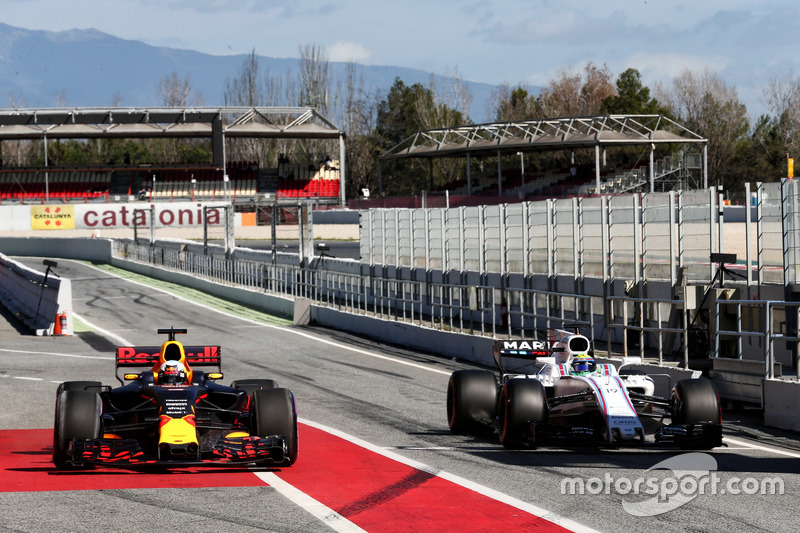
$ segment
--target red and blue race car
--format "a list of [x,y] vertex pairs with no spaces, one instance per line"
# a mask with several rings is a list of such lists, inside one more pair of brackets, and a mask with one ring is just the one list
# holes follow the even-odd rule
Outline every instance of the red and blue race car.
[[[298,458],[297,416],[294,396],[289,389],[279,388],[273,379],[250,379],[233,381],[229,387],[216,383],[221,377],[221,346],[185,346],[175,339],[177,334],[185,334],[187,329],[159,329],[157,333],[168,335],[168,340],[160,346],[123,346],[116,349],[116,376],[122,385],[116,388],[94,381],[71,381],[60,384],[56,395],[53,452],[53,461],[58,469],[86,468],[96,464],[125,467],[140,465],[180,466],[184,465],[255,464],[292,465]],[[120,369],[142,368],[140,372],[119,374]],[[200,370],[211,367],[212,371]]]

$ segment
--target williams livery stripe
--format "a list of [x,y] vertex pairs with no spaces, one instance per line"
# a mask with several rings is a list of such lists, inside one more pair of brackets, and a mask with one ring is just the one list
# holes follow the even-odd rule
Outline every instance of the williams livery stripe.
[[[625,399],[627,404],[631,411],[631,415],[638,416],[635,409],[632,404],[628,395],[626,394],[623,395]],[[614,378],[620,388],[620,390],[626,390],[623,384],[620,379],[621,378],[615,377]]]
[[608,412],[605,395],[602,390],[602,387],[598,385],[594,378],[587,378],[592,384],[596,392],[599,401],[601,405],[604,417],[608,417]]

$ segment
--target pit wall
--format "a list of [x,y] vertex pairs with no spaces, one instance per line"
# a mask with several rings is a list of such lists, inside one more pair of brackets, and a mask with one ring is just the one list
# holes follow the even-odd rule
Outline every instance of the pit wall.
[[[71,280],[58,278],[55,264],[45,278],[46,266],[42,266],[43,273],[30,268],[0,253],[0,302],[29,329],[37,335],[72,335],[72,313]],[[64,313],[64,320],[60,318]]]

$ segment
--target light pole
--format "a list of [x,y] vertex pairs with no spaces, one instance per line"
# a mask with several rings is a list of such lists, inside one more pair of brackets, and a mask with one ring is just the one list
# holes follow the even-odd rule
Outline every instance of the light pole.
[[516,152],[518,153],[516,154],[520,156],[521,164],[521,188],[524,195],[524,187],[525,183],[524,174],[524,157],[523,152]]
[[38,320],[39,312],[43,293],[47,283],[51,268],[57,267],[57,262],[50,260],[44,259],[43,264],[47,267],[42,284],[36,312],[33,323],[35,328]]

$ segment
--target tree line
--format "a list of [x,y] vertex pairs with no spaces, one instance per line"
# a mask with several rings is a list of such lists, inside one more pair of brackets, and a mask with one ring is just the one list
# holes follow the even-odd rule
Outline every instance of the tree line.
[[[607,66],[589,62],[580,72],[561,70],[536,94],[524,83],[499,85],[490,98],[488,117],[499,122],[610,114],[662,114],[708,140],[708,184],[723,186],[731,198],[743,196],[744,182],[775,181],[787,176],[787,158],[800,153],[800,77],[790,73],[771,79],[762,90],[761,100],[767,111],[751,124],[746,107],[739,99],[737,90],[711,71],[684,70],[669,83],[645,86],[637,69],[628,69],[615,76]],[[223,101],[225,106],[266,107],[315,107],[346,133],[347,197],[357,196],[363,187],[378,191],[379,173],[384,195],[403,195],[435,190],[466,176],[465,158],[387,161],[379,166],[378,157],[420,130],[471,125],[472,95],[457,69],[427,83],[406,84],[398,77],[385,94],[366,86],[358,65],[347,61],[334,77],[325,49],[316,45],[300,46],[297,73],[276,73],[262,70],[254,48],[234,76],[225,79]],[[210,140],[182,139],[95,139],[51,141],[48,147],[49,165],[170,163],[211,164]],[[263,168],[275,168],[280,158],[304,162],[322,161],[329,156],[338,159],[338,142],[322,140],[258,139],[227,139],[227,160],[255,161]],[[174,73],[159,80],[157,90],[159,105],[174,107],[203,105],[203,96],[193,88],[190,79]],[[21,141],[3,141],[2,165],[7,166],[43,165],[45,159],[41,143]],[[526,168],[566,165],[577,157],[590,161],[594,150],[532,154]],[[640,149],[618,149],[611,159],[622,166],[649,159]],[[492,172],[497,164],[477,160],[473,173]],[[680,147],[658,146],[657,157],[669,155]],[[12,96],[11,107],[25,107]],[[114,97],[115,106],[121,105],[118,95]],[[504,168],[516,165],[511,158]]]

